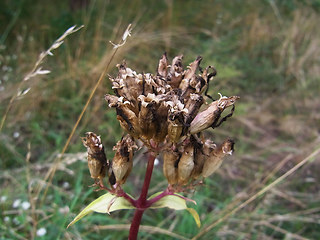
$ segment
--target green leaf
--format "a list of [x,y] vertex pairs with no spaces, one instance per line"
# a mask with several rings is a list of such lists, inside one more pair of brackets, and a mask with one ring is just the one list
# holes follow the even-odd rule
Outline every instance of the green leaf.
[[199,229],[201,225],[201,223],[200,218],[196,210],[192,208],[188,208],[185,210],[189,211],[189,212],[193,217],[198,227]]
[[109,213],[117,210],[126,209],[133,209],[136,207],[133,207],[129,201],[122,197],[118,197],[110,193],[106,193],[100,197],[89,204],[86,208],[81,211],[67,227],[67,228],[75,223],[88,214],[94,211],[94,212],[103,213]]
[[[168,195],[162,198],[153,204],[150,208],[162,208],[166,207],[177,210],[187,210],[193,217],[198,227],[202,226],[201,225],[200,219],[198,214],[195,209],[191,208],[188,208],[186,202],[187,202],[186,198],[180,195],[176,194],[172,195]],[[149,199],[151,199],[157,196],[163,192],[159,192],[157,193],[152,195]]]

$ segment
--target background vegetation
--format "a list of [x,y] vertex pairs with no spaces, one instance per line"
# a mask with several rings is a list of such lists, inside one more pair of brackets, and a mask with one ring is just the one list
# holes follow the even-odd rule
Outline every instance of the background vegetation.
[[[50,74],[37,76],[23,83],[21,90],[31,88],[28,93],[14,101],[0,135],[0,209],[0,239],[125,239],[133,211],[118,211],[109,216],[94,213],[66,231],[66,226],[83,207],[102,193],[86,187],[92,184],[86,164],[84,149],[79,137],[87,131],[94,131],[101,135],[109,158],[113,156],[112,147],[122,134],[114,112],[108,108],[103,98],[104,94],[111,91],[108,79],[103,80],[78,127],[62,160],[56,161],[91,91],[112,53],[112,47],[107,41],[117,41],[129,23],[133,24],[133,35],[112,62],[109,74],[114,75],[116,71],[115,65],[125,58],[129,67],[141,72],[154,72],[159,58],[165,50],[170,58],[183,52],[186,65],[198,55],[203,56],[203,66],[215,64],[219,75],[210,85],[211,96],[218,97],[217,93],[241,96],[233,118],[214,131],[207,132],[218,142],[228,136],[233,136],[236,141],[236,153],[224,162],[220,171],[187,196],[197,201],[196,208],[202,220],[202,226],[199,230],[187,212],[174,212],[170,210],[147,210],[141,223],[153,228],[142,227],[140,239],[190,239],[199,233],[204,233],[199,239],[320,239],[320,159],[318,155],[286,179],[230,217],[205,232],[206,227],[213,224],[251,196],[286,172],[319,147],[320,119],[320,35],[318,24],[320,20],[320,0],[303,0],[225,1],[216,0],[192,1],[152,1],[142,0],[126,1],[72,0],[68,1],[4,0],[0,3],[0,115],[2,119],[12,96],[17,93],[17,86],[33,67],[40,53],[47,48],[70,26],[84,24],[84,28],[68,37],[61,46],[45,59],[43,68],[50,70]],[[145,163],[142,150],[137,156],[133,173],[125,187],[134,196],[143,178]],[[152,180],[150,194],[165,188],[166,184],[160,161]],[[52,178],[47,176],[55,170]]]

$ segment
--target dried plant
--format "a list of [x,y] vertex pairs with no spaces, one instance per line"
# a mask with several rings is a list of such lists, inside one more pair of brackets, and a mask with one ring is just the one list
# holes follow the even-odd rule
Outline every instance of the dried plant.
[[[211,140],[205,138],[203,131],[209,128],[217,128],[233,114],[238,96],[225,97],[220,94],[219,100],[213,100],[207,93],[210,81],[217,73],[215,68],[211,65],[203,69],[199,66],[202,58],[198,56],[185,70],[182,63],[182,55],[177,56],[169,63],[166,53],[160,58],[156,75],[148,73],[144,74],[138,73],[128,67],[125,61],[117,65],[119,72],[117,76],[110,78],[115,95],[106,94],[105,98],[110,108],[115,108],[120,125],[127,132],[113,149],[115,153],[112,161],[107,160],[100,137],[89,131],[82,140],[88,152],[88,164],[91,176],[99,190],[107,190],[108,192],[93,202],[80,213],[69,225],[74,223],[92,211],[107,213],[121,209],[136,209],[130,230],[129,239],[136,239],[143,213],[147,208],[154,208],[169,207],[177,210],[186,209],[193,215],[198,226],[200,225],[200,218],[193,208],[187,208],[186,201],[195,202],[177,193],[193,189],[201,183],[203,179],[213,174],[220,166],[225,156],[233,154],[234,140],[228,139],[217,145]],[[133,155],[138,150],[138,146],[143,146],[148,151],[148,161],[145,178],[139,198],[135,199],[125,192],[122,187],[133,168]],[[168,188],[155,194],[147,198],[148,190],[155,160],[158,155],[163,159],[163,173],[168,182]],[[104,176],[108,176],[108,185],[103,184]],[[231,106],[230,114],[221,114]],[[212,102],[208,104],[205,100],[206,96]]]

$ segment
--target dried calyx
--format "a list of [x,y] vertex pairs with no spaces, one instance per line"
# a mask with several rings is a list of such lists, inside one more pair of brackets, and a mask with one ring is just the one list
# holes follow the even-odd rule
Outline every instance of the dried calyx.
[[103,146],[101,140],[100,136],[97,136],[95,133],[91,132],[87,132],[85,137],[81,138],[84,146],[87,148],[88,158],[87,156],[88,161],[88,165],[91,176],[95,181],[95,184],[100,184],[100,186],[103,186],[103,179],[106,175],[106,173],[109,168],[109,162],[107,161]]
[[128,134],[126,136],[122,137],[122,139],[114,146],[113,150],[116,151],[112,163],[112,172],[110,177],[109,178],[109,182],[113,185],[117,183],[118,185],[124,184],[132,169],[133,163],[133,157],[134,151],[137,147],[135,143],[133,138]]
[[[122,128],[128,133],[115,147],[116,153],[111,166],[110,180],[111,184],[123,185],[132,168],[132,156],[136,147],[134,141],[139,140],[152,151],[156,151],[163,156],[163,168],[164,174],[170,184],[180,186],[185,185],[201,177],[208,177],[220,166],[224,156],[232,153],[234,143],[230,138],[217,147],[212,141],[204,139],[202,131],[210,127],[215,128],[232,116],[238,96],[225,97],[220,94],[220,98],[209,104],[205,103],[204,96],[208,89],[210,79],[216,75],[216,69],[211,66],[201,69],[199,65],[202,59],[199,55],[185,70],[182,63],[182,55],[176,56],[170,65],[167,56],[163,54],[159,62],[156,75],[138,73],[127,67],[126,62],[117,65],[119,72],[115,78],[110,78],[115,95],[106,94],[105,98],[109,106],[116,109],[118,119]],[[222,118],[222,112],[231,106],[231,111]],[[155,150],[153,146],[159,146]]]

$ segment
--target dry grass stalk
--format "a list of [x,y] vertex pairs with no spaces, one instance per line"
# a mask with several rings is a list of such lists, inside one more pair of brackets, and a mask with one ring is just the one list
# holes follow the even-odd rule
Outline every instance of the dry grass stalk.
[[[113,53],[110,58],[99,78],[91,92],[88,98],[86,103],[83,108],[75,124],[74,125],[72,130],[61,152],[60,156],[56,159],[55,163],[52,168],[50,168],[45,177],[44,181],[49,181],[47,182],[51,183],[58,166],[61,161],[62,157],[70,143],[71,140],[81,120],[91,101],[100,84],[106,75],[112,61],[116,55],[118,51],[119,47],[118,47],[114,49]],[[127,37],[130,35],[127,33],[131,31],[131,24],[129,24],[121,40],[118,44],[119,45],[126,41]],[[44,202],[48,189],[49,184],[48,184],[42,196],[42,199],[40,205]],[[42,186],[39,186],[36,192],[38,197],[39,195],[42,190]]]
[[50,73],[50,71],[48,70],[42,70],[41,64],[42,64],[44,60],[48,55],[53,56],[53,55],[52,51],[60,47],[63,43],[65,38],[71,34],[78,31],[79,30],[83,27],[83,25],[77,28],[75,27],[77,26],[73,26],[66,30],[49,48],[45,51],[40,54],[37,61],[33,67],[33,68],[23,79],[19,84],[17,88],[17,92],[11,98],[3,116],[1,120],[0,128],[0,132],[2,131],[5,121],[14,101],[19,97],[21,97],[29,92],[30,88],[28,88],[25,90],[21,90],[22,86],[24,83],[24,81],[28,81],[30,79],[36,77],[34,76],[42,75]]

